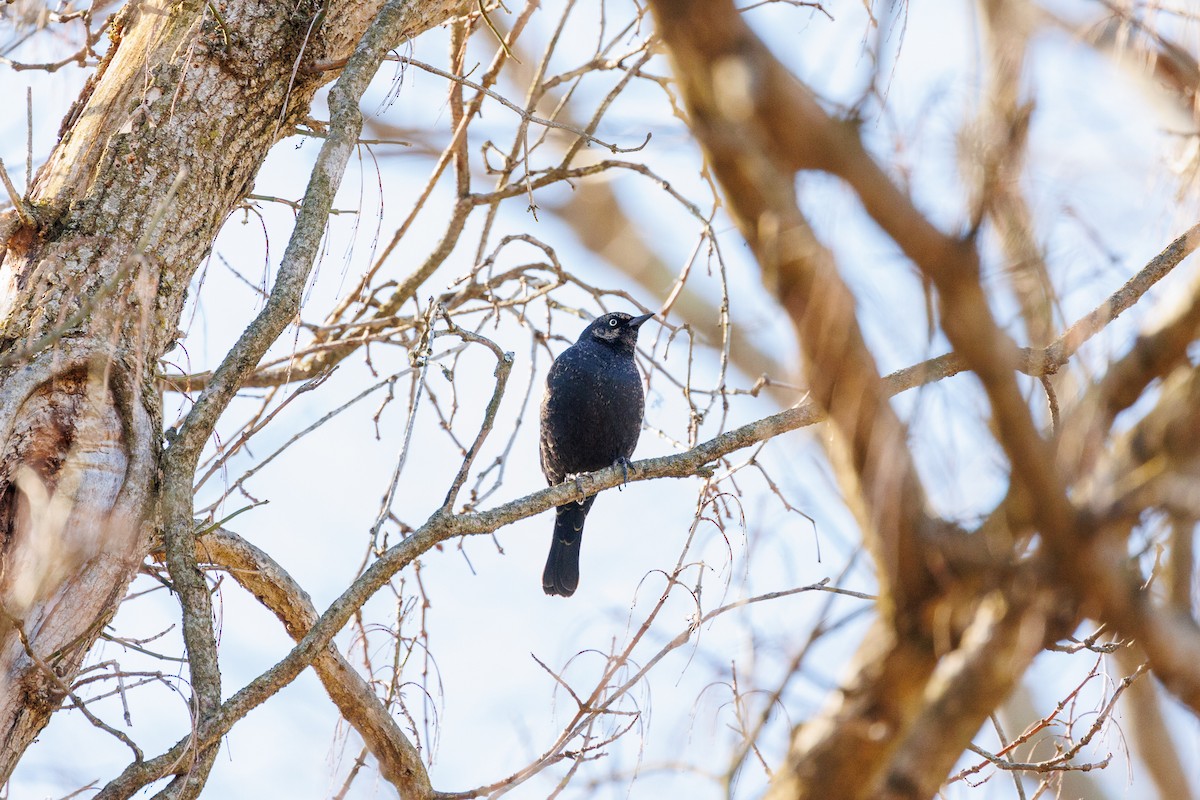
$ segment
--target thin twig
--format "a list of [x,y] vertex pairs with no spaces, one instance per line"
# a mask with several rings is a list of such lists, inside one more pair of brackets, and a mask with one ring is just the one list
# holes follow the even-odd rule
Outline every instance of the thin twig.
[[[483,94],[516,113],[526,122],[550,128],[560,129],[573,134],[585,141],[603,147],[615,154],[637,152],[645,148],[651,138],[648,133],[643,142],[636,146],[625,148],[602,140],[574,126],[539,117],[527,111],[500,94],[463,76],[458,76],[427,63],[407,56],[391,55],[388,59],[420,68],[430,73],[461,84]],[[314,73],[338,69],[344,66],[343,61],[315,62],[307,67],[306,71]]]
[[447,333],[456,336],[468,342],[483,344],[496,355],[497,363],[494,375],[496,381],[494,390],[485,411],[484,417],[475,440],[467,451],[459,470],[452,483],[441,508],[443,513],[450,513],[458,493],[467,478],[469,471],[485,440],[492,429],[513,363],[514,355],[511,351],[505,352],[491,340],[478,334],[465,330],[455,325],[443,307],[442,315],[449,328]]
[[32,211],[26,204],[22,195],[18,192],[1,160],[0,161],[0,182],[2,182],[8,194],[13,205],[24,224],[28,226],[34,226],[35,220]]

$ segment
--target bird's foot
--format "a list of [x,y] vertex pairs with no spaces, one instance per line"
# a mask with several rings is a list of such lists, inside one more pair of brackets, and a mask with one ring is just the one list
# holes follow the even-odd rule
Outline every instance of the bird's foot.
[[586,475],[580,474],[571,475],[576,488],[579,493],[579,498],[576,502],[581,505],[585,503],[586,497],[582,482]]
[[628,483],[629,471],[631,464],[630,460],[626,457],[619,457],[614,464],[615,466],[619,466],[622,472],[623,480],[622,484],[618,488],[620,492]]

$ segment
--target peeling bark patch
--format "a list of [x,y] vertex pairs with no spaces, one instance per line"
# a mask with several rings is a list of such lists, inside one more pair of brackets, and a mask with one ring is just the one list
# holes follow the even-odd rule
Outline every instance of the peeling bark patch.
[[74,438],[74,429],[86,389],[86,377],[81,370],[76,370],[48,382],[35,391],[18,412],[19,420],[7,445],[4,458],[0,465],[9,481],[13,479],[15,471],[21,466],[32,469],[47,486],[47,490],[53,490],[64,458],[71,448]]
[[4,251],[0,253],[0,257],[7,257],[10,253],[14,259],[20,259],[38,242],[38,232],[36,228],[28,225],[20,224],[9,236],[3,245]]
[[108,528],[108,518],[124,480],[127,464],[123,428],[110,391],[82,368],[63,373],[37,389],[19,409],[13,431],[0,456],[0,595],[9,613],[19,617],[30,604],[47,596],[84,561],[98,553]]

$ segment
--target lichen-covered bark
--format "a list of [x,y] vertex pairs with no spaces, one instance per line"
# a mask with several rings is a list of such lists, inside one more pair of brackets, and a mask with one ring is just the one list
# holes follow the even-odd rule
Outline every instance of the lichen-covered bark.
[[[162,420],[154,367],[173,339],[190,280],[228,214],[247,193],[271,145],[307,114],[316,89],[335,74],[310,74],[301,69],[308,60],[334,61],[346,57],[382,4],[376,0],[306,0],[282,5],[261,0],[228,0],[220,5],[223,25],[197,0],[132,0],[113,22],[109,52],[63,124],[60,142],[38,174],[27,199],[37,224],[2,226],[12,232],[0,246],[0,566],[0,782],[6,777],[61,698],[57,685],[29,655],[19,635],[23,630],[36,656],[69,682],[144,555],[154,520]],[[452,16],[461,0],[414,0],[406,5],[406,35],[414,35]]]

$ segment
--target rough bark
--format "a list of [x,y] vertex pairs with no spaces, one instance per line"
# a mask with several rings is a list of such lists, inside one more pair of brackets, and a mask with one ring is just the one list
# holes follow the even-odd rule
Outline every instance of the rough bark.
[[[188,285],[230,211],[246,195],[270,147],[308,113],[316,89],[337,73],[306,74],[300,67],[307,61],[345,59],[383,3],[305,0],[289,6],[245,0],[223,3],[220,23],[203,2],[148,0],[128,4],[114,21],[108,53],[64,122],[60,140],[26,197],[35,224],[7,225],[0,270],[0,531],[4,620],[0,625],[0,781],[4,780],[62,698],[58,685],[26,651],[22,631],[34,653],[69,683],[145,554],[156,520],[162,407],[155,381],[157,360],[174,340]],[[407,37],[446,20],[462,5],[458,0],[415,0],[405,5]]]

